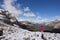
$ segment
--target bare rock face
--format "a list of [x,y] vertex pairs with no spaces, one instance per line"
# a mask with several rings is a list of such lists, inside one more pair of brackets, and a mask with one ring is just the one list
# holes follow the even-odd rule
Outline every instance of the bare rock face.
[[15,16],[11,16],[13,15],[7,11],[0,10],[0,21],[2,21],[8,24],[14,25],[12,24],[17,24],[18,21]]

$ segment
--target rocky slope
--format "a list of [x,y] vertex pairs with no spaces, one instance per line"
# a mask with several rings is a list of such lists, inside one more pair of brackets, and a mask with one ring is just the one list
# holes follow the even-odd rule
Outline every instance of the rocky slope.
[[54,33],[42,32],[32,32],[22,29],[18,27],[6,24],[2,22],[0,22],[0,29],[3,29],[3,34],[4,35],[0,36],[0,40],[60,40],[60,34],[58,33]]

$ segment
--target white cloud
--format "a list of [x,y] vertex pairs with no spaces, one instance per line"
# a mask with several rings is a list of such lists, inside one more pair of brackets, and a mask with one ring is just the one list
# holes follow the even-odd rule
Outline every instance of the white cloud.
[[18,18],[17,17],[18,21],[24,21],[24,19]]
[[36,20],[37,19],[42,19],[42,17],[41,16],[37,16]]
[[[23,13],[22,12],[22,11],[17,9],[17,8],[12,5],[12,3],[13,3],[18,0],[4,0],[3,4],[4,3],[2,6],[6,11],[7,9],[10,13],[14,13],[12,14],[16,16]],[[18,3],[17,5],[19,5]]]
[[60,21],[60,16],[56,16],[53,18],[57,21]]
[[45,18],[44,18],[39,21],[43,22],[48,22],[49,19]]
[[[29,7],[25,7],[24,10],[24,14],[23,15],[27,17],[35,17],[36,16],[32,11],[31,12]],[[25,12],[26,12],[26,13],[25,14]]]
[[27,12],[29,13],[24,13],[24,16],[29,17],[35,17],[36,15],[32,12]]
[[21,4],[18,3],[17,6],[17,8],[20,8]]
[[30,8],[29,7],[25,7],[24,9],[25,13],[26,11],[30,11]]
[[30,19],[25,18],[27,19],[17,18],[19,22],[20,21],[30,21]]
[[38,23],[42,23],[50,21],[49,19],[45,18],[39,18],[41,19],[36,19],[35,22]]

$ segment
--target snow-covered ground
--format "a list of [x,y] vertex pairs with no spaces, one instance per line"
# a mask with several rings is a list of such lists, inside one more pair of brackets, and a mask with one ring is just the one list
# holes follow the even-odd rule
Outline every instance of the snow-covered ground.
[[[4,37],[1,39],[0,40],[60,40],[60,34],[58,32],[57,34],[53,33],[41,32],[31,32],[27,30],[22,29],[18,27],[13,26],[5,24],[1,26],[0,27],[1,28],[3,28],[3,36],[0,36],[0,37]],[[43,37],[42,39],[42,35],[43,33]]]

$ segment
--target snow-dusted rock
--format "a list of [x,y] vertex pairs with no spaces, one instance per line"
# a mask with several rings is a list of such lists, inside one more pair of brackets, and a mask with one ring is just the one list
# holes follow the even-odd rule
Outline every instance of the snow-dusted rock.
[[[4,24],[2,28],[2,26],[0,26],[3,30],[3,37],[5,37],[0,40],[60,40],[60,34],[58,32],[57,34],[53,33],[41,32],[31,32],[27,30],[22,29],[18,27],[16,27],[2,23],[0,24]],[[42,35],[43,33],[43,37],[42,39]]]

